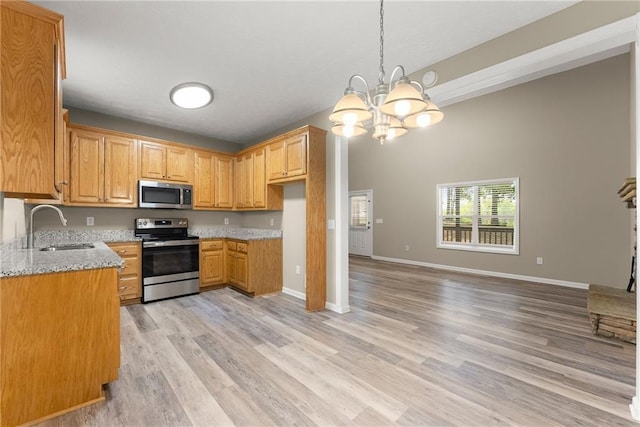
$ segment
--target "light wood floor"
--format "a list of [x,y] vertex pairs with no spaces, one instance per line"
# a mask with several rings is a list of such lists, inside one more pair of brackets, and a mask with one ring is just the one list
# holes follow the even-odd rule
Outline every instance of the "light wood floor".
[[306,313],[303,301],[284,295],[251,299],[228,288],[179,299],[122,308],[122,362],[119,379],[107,387],[107,401],[42,424],[49,426],[184,426],[390,425],[479,426],[502,425],[547,426],[634,426],[627,407],[634,393],[635,346],[591,335],[586,306],[586,291],[372,261],[353,257],[350,264],[351,313],[340,315],[330,312]]

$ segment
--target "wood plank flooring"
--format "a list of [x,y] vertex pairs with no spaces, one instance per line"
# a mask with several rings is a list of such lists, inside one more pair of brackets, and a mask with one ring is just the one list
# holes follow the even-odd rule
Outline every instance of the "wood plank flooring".
[[119,379],[106,388],[107,401],[40,424],[46,426],[334,426],[482,426],[505,425],[538,426],[635,426],[627,408],[634,393],[635,367],[635,345],[592,335],[587,310],[587,291],[373,261],[365,258],[350,258],[350,300],[352,312],[341,315],[331,312],[307,313],[303,301],[282,294],[251,299],[228,288],[167,301],[121,308],[122,360]]

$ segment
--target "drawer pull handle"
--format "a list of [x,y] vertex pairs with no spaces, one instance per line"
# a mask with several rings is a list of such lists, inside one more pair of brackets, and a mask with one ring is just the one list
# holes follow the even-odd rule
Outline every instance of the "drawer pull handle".
[[128,251],[125,249],[122,249],[118,250],[118,253],[125,253]]
[[119,291],[122,291],[127,289],[127,287],[125,286],[121,286],[120,288],[119,286]]

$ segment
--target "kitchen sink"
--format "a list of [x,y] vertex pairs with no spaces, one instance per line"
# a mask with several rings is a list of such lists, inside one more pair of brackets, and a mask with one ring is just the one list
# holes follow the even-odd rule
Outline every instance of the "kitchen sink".
[[40,251],[50,251],[69,250],[90,249],[95,248],[94,244],[90,243],[84,243],[80,244],[70,244],[52,245],[45,247],[41,248]]

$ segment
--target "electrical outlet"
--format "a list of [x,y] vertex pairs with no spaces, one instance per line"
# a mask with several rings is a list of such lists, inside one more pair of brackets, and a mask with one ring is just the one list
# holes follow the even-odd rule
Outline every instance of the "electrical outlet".
[[376,224],[381,224],[383,223],[383,219],[382,218],[378,218],[375,220]]
[[269,226],[274,226],[274,218],[270,218],[269,224],[271,225]]
[[224,224],[227,225],[229,224],[229,218],[224,218]]
[[405,251],[409,251],[410,250],[410,246],[408,245],[405,246]]
[[537,257],[536,260],[537,265],[542,265],[543,263],[543,257]]
[[86,217],[86,225],[89,226],[94,226],[95,222],[95,218],[90,216],[88,217]]
[[301,273],[301,268],[298,264],[298,266],[296,266],[295,271],[296,271],[296,275],[300,275]]

